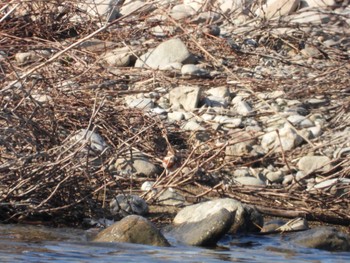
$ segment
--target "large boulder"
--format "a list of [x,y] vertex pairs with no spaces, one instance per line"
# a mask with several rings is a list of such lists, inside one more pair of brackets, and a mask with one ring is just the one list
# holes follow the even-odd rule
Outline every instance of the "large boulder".
[[350,251],[350,236],[347,235],[338,231],[337,229],[329,227],[321,227],[313,229],[302,232],[291,234],[291,241],[298,244],[309,248],[313,248],[326,250],[331,251]]
[[98,242],[124,242],[157,246],[170,246],[169,242],[166,239],[158,229],[149,221],[141,216],[132,215],[126,217],[120,221],[116,223],[105,229],[98,234],[93,241]]
[[207,219],[213,215],[219,213],[219,214],[223,213],[219,210],[225,209],[233,215],[234,219],[227,233],[234,234],[240,232],[259,232],[263,224],[263,218],[259,212],[254,208],[250,206],[244,205],[240,202],[236,200],[229,198],[224,198],[205,202],[198,204],[188,206],[182,209],[176,216],[173,221],[174,226],[186,223],[197,223]]
[[135,67],[149,67],[153,69],[164,69],[168,66],[175,63],[190,64],[195,62],[193,55],[189,52],[185,44],[178,38],[174,38],[169,40],[162,43],[154,49],[141,56],[135,63]]

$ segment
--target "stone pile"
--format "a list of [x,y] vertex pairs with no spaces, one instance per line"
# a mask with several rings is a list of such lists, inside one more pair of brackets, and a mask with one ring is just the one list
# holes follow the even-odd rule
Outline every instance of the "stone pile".
[[[264,234],[281,232],[285,233],[284,238],[290,242],[310,248],[314,248],[332,251],[350,251],[350,237],[343,233],[339,232],[333,228],[316,228],[308,230],[309,228],[306,220],[299,218],[290,221],[286,223],[282,221],[273,221],[269,222],[264,225],[262,215],[253,207],[244,205],[236,200],[227,198],[225,199],[220,199],[189,206],[181,210],[174,219],[172,225],[167,227],[162,233],[150,222],[144,217],[133,215],[129,215],[118,222],[101,231],[93,240],[96,242],[124,242],[160,246],[171,246],[165,237],[169,237],[177,243],[196,246],[214,247],[226,234],[233,235],[240,233],[258,233],[261,228]],[[293,233],[296,231],[304,231],[301,233]]]

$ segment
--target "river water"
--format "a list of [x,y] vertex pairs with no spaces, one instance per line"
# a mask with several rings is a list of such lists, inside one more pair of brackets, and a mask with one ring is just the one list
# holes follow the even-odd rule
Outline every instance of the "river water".
[[41,227],[10,225],[0,225],[0,262],[90,262],[213,262],[326,262],[350,262],[350,252],[330,252],[314,249],[303,248],[287,242],[281,235],[269,236],[261,236],[247,235],[240,237],[226,237],[222,240],[217,248],[203,248],[180,245],[170,238],[169,239],[173,246],[165,248],[123,243],[95,243],[87,241],[91,235],[88,231],[69,229],[58,229]]

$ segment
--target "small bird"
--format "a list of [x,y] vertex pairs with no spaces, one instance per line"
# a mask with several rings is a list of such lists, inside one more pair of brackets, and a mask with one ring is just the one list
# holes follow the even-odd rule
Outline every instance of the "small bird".
[[179,166],[179,159],[173,151],[168,151],[167,155],[163,158],[162,163],[162,164],[165,169],[167,173],[168,174],[175,171]]

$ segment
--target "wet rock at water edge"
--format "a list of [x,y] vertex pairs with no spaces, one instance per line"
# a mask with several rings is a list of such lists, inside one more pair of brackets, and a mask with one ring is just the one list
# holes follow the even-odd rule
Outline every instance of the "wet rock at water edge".
[[298,233],[294,233],[289,236],[290,240],[295,243],[309,248],[313,248],[331,251],[350,251],[350,237],[344,233],[338,231],[337,229],[329,227],[320,227],[317,228]]
[[100,232],[93,241],[96,242],[124,242],[157,246],[170,246],[169,242],[166,239],[163,235],[151,222],[144,218],[140,216],[134,215],[130,215]]
[[240,202],[236,200],[228,198],[224,198],[205,202],[198,204],[188,206],[179,211],[173,221],[173,225],[177,225],[185,223],[195,223],[199,222],[216,213],[223,208],[233,214],[234,220],[228,232],[228,233],[233,234],[240,232],[257,232],[261,230],[258,226],[262,227],[263,223],[263,218],[261,214],[254,208],[248,205],[244,205]]
[[188,245],[201,246],[215,246],[218,241],[225,235],[230,228],[234,220],[234,214],[223,208],[214,213],[209,215],[205,218],[199,221],[193,222],[186,222],[179,224],[175,225],[171,231],[168,234],[176,238],[179,242],[184,243]]
[[136,195],[128,195],[120,194],[110,201],[110,209],[112,214],[119,217],[120,218],[133,214],[140,215],[144,215],[148,213],[149,209],[147,204],[144,199]]

